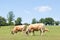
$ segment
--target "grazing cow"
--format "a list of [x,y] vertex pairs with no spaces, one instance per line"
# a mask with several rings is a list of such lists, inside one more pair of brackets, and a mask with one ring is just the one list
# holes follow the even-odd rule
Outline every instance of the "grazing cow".
[[33,32],[33,36],[34,35],[34,31],[38,31],[39,30],[42,36],[44,32],[47,31],[49,31],[44,27],[46,26],[42,23],[37,23],[35,24],[31,24],[27,27],[26,32],[27,36],[29,34],[27,33]]
[[13,34],[18,32],[19,31],[25,31],[26,29],[26,25],[17,25],[19,26],[15,26],[11,32]]

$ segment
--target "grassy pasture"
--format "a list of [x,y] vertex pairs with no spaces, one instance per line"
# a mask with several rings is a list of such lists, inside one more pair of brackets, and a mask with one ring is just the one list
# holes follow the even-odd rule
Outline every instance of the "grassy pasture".
[[60,40],[60,26],[46,26],[49,30],[49,32],[45,32],[43,36],[40,36],[39,30],[38,32],[35,32],[35,36],[31,35],[31,32],[29,36],[28,37],[25,33],[19,32],[17,34],[13,35],[10,33],[12,28],[14,27],[12,26],[2,26],[0,29],[0,40]]

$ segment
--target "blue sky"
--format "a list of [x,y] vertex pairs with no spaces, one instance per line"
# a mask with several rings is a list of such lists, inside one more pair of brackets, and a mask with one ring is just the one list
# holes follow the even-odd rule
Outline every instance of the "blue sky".
[[32,19],[35,18],[38,20],[41,18],[52,17],[54,20],[59,21],[60,21],[60,0],[0,0],[0,16],[2,16],[6,18],[7,20],[7,15],[9,11],[13,11],[13,12],[15,15],[15,19],[18,17],[22,17],[22,23],[31,23]]

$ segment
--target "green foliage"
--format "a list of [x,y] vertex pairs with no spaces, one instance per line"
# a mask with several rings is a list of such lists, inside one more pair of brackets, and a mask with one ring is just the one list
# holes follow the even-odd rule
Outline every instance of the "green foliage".
[[49,25],[53,25],[54,23],[54,19],[50,17],[47,18],[43,19],[45,18],[41,18],[39,21],[39,23],[43,23],[47,25],[48,24]]
[[46,26],[47,24],[52,25],[54,24],[54,19],[49,17],[47,18],[45,18],[45,22]]
[[28,23],[24,23],[24,25],[30,25]]
[[32,20],[32,24],[37,23],[37,21],[34,17]]
[[14,20],[14,16],[13,11],[10,11],[7,16],[8,20],[8,24],[11,25],[12,21]]
[[0,16],[0,26],[5,26],[6,24],[6,19],[5,18]]
[[45,21],[45,19],[41,18],[39,21],[39,23],[44,23]]
[[60,23],[59,21],[58,21],[53,22],[57,25],[59,25]]
[[21,25],[22,23],[21,22],[22,20],[19,16],[16,21],[15,19],[15,25]]
[[[34,18],[32,19],[32,24],[35,24],[35,23],[43,23],[47,25],[48,24],[48,25],[53,25],[56,24],[56,25],[59,25],[60,23],[59,21],[56,21],[53,18],[49,17],[48,18],[42,18],[38,21],[36,20],[36,18]],[[4,26],[4,25],[14,25],[13,19],[14,20],[14,14],[13,14],[13,11],[11,11],[8,13],[7,18],[8,21],[6,21],[6,19],[3,17],[0,16],[0,26]],[[22,23],[21,22],[22,22],[22,19],[19,17],[15,20],[15,25],[21,25]],[[25,25],[30,25],[28,23],[24,23]],[[7,23],[7,22],[9,22]]]

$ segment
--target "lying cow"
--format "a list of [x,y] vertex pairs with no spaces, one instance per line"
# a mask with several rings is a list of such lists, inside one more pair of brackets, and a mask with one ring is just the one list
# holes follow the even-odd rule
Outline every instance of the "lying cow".
[[13,34],[18,32],[19,31],[25,31],[26,29],[26,25],[17,25],[19,26],[15,26],[11,32]]
[[27,36],[30,32],[33,32],[33,36],[34,35],[34,31],[40,31],[40,32],[42,36],[44,32],[47,31],[49,31],[44,27],[46,26],[42,23],[37,23],[35,24],[31,24],[27,27],[26,32]]

